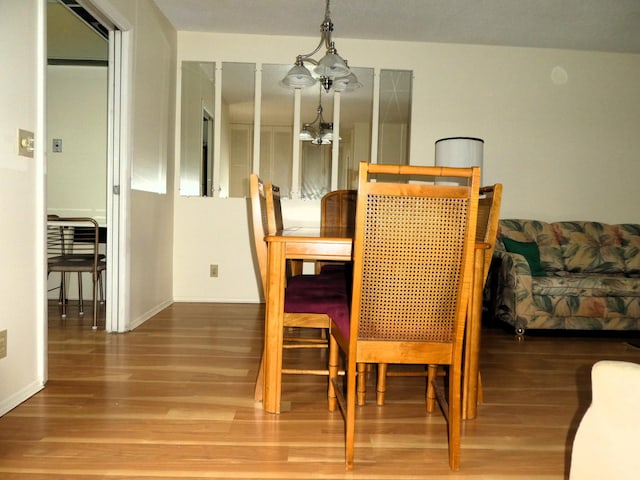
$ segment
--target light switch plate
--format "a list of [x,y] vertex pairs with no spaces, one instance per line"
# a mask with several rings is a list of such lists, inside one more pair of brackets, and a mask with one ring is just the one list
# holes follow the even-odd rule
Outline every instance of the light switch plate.
[[18,129],[18,155],[33,158],[34,146],[34,134],[33,132],[21,129]]
[[6,357],[7,355],[7,329],[0,331],[0,359]]

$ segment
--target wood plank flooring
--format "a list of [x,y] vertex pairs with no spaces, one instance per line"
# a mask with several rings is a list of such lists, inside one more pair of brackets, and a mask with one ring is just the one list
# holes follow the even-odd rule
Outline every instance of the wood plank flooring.
[[[227,304],[174,304],[134,331],[122,335],[90,330],[90,318],[61,320],[55,307],[49,313],[49,383],[41,392],[0,419],[0,478],[4,480],[187,479],[450,479],[567,479],[570,448],[577,423],[590,402],[590,367],[598,359],[614,359],[640,362],[640,351],[626,343],[629,338],[607,334],[602,337],[530,335],[520,343],[511,332],[498,328],[484,330],[481,363],[484,398],[476,419],[463,424],[461,471],[449,471],[445,424],[442,414],[425,415],[423,403],[424,379],[413,377],[389,377],[386,406],[376,407],[373,392],[357,413],[356,464],[352,472],[344,471],[342,414],[327,412],[325,377],[285,376],[283,386],[284,413],[277,415],[265,413],[252,397],[262,344],[263,310],[261,305]],[[323,361],[323,351],[287,351],[287,361],[312,364]]]

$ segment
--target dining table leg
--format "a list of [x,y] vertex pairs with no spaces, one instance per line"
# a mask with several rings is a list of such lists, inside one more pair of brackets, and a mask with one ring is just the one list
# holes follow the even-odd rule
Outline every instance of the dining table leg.
[[285,244],[281,242],[271,242],[268,249],[267,284],[265,315],[265,328],[263,361],[264,359],[263,410],[272,413],[280,413],[282,370],[282,359],[284,308],[284,297],[286,278]]

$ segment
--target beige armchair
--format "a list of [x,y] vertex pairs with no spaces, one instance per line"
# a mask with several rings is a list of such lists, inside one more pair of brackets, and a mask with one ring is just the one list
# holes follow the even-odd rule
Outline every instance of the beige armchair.
[[600,480],[604,479],[627,480],[638,479],[640,475],[638,468],[638,432],[640,428],[640,364],[618,361],[599,361],[592,367],[592,402],[580,423],[574,440],[571,461],[570,480]]

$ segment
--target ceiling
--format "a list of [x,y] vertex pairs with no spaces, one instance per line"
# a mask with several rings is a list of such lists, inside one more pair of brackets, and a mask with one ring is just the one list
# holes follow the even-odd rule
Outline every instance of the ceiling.
[[[334,38],[342,38],[492,45],[583,50],[640,54],[640,0],[334,0],[331,4],[331,16],[335,25]],[[177,30],[271,35],[316,36],[323,18],[325,5],[324,0],[153,0]]]

